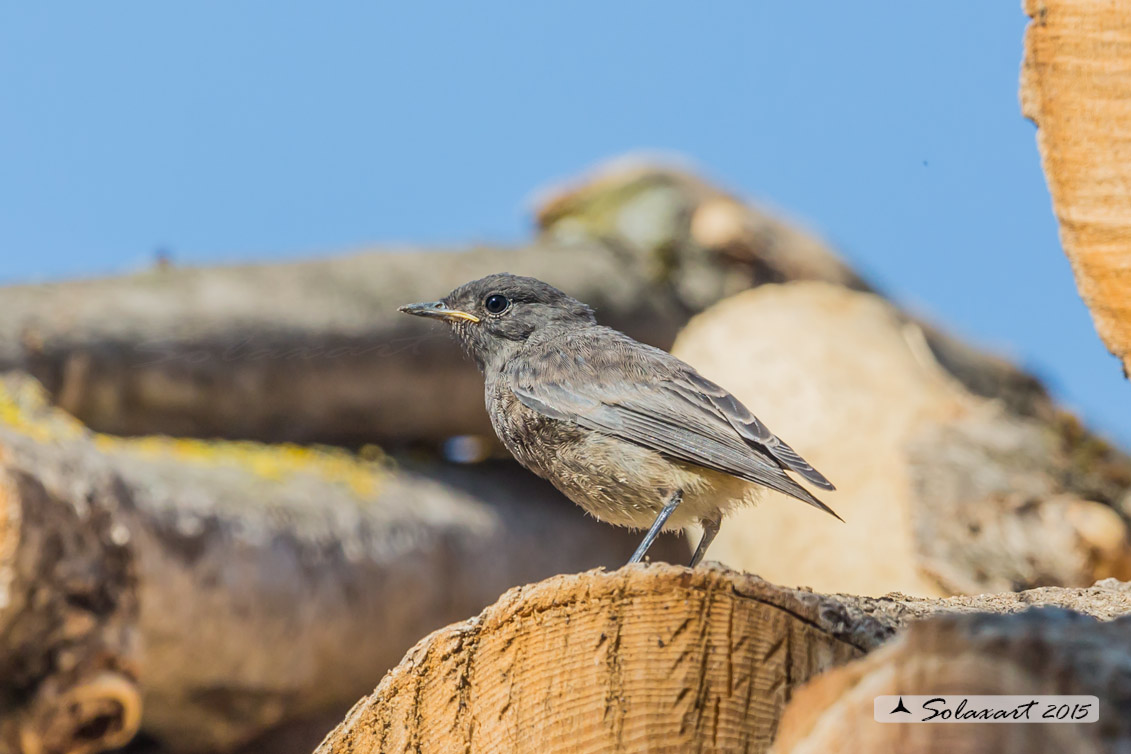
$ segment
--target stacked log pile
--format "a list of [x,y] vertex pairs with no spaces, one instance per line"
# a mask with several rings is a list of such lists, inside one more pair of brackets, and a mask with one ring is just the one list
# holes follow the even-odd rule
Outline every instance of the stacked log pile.
[[[387,249],[296,264],[149,271],[117,278],[4,288],[0,337],[0,752],[98,752],[140,737],[139,752],[307,751],[387,669],[394,668],[324,741],[320,751],[766,751],[862,751],[900,746],[907,751],[1113,751],[1128,747],[1127,715],[1105,714],[1093,728],[1060,725],[1052,734],[911,735],[901,726],[868,727],[870,698],[883,692],[1090,693],[1116,711],[1129,705],[1131,461],[1055,405],[1034,377],[899,309],[816,238],[681,170],[623,162],[549,195],[538,209],[539,237],[523,248]],[[597,308],[599,320],[676,353],[731,390],[842,488],[830,501],[849,522],[843,525],[774,496],[727,521],[710,555],[760,578],[715,566],[695,570],[657,565],[540,579],[624,562],[636,537],[587,520],[554,491],[476,441],[478,466],[447,464],[438,451],[453,436],[489,437],[480,378],[439,328],[395,313],[399,304],[436,298],[463,281],[502,270],[544,278]],[[1027,45],[1025,107],[1040,126],[1040,147],[1080,286],[1112,351],[1127,359],[1118,183],[1094,155],[1119,148],[1120,131],[1071,129],[1074,98],[1109,105],[1120,76],[1086,77],[1095,87],[1075,87],[1083,54],[1122,59],[1122,42],[1104,31],[1074,42],[1073,30],[1105,30],[1107,5],[1065,0],[1035,5]],[[687,542],[673,537],[652,552],[655,560],[683,561]],[[422,634],[478,611],[513,587],[475,619],[438,630],[398,660]]]
[[[0,443],[9,502],[6,526],[10,601],[0,613],[12,681],[0,736],[13,750],[95,751],[125,741],[139,728],[162,749],[224,752],[274,730],[273,747],[313,740],[424,632],[481,608],[506,588],[558,573],[623,562],[634,537],[588,521],[546,486],[504,461],[463,468],[416,455],[392,457],[374,447],[433,447],[445,437],[486,432],[479,380],[445,337],[393,312],[404,300],[433,298],[458,282],[502,268],[545,277],[598,305],[600,318],[655,344],[670,346],[685,321],[707,308],[679,337],[675,350],[734,391],[842,485],[838,505],[850,523],[829,528],[780,499],[727,524],[714,552],[724,561],[786,583],[862,593],[952,594],[1054,584],[1079,585],[1128,572],[1127,502],[1131,463],[1057,410],[1034,378],[897,310],[818,241],[677,170],[634,166],[603,173],[548,200],[540,214],[541,239],[524,249],[368,255],[277,267],[154,271],[133,277],[10,289],[0,348],[6,369]],[[257,444],[250,440],[344,442],[355,450]],[[682,562],[687,544],[673,540],[655,558]],[[239,438],[228,442],[191,440],[197,435]]]

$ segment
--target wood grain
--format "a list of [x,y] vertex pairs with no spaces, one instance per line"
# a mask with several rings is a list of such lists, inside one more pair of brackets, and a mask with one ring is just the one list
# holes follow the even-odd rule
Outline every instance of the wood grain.
[[1079,291],[1090,309],[1098,333],[1109,349],[1122,361],[1125,374],[1131,369],[1131,11],[1125,3],[1102,0],[1025,0],[1025,11],[1032,19],[1026,32],[1020,94],[1023,112],[1038,125],[1037,142],[1059,226],[1062,245],[1071,262]]
[[776,586],[759,578],[715,566],[693,569],[664,565],[638,566],[557,577],[508,592],[477,617],[435,632],[418,643],[368,697],[362,699],[317,750],[317,754],[367,754],[381,752],[538,752],[764,752],[774,739],[782,709],[798,686],[818,673],[853,660],[883,644],[908,623],[942,612],[1018,612],[1032,605],[1069,605],[1107,619],[1131,612],[1131,591],[1114,583],[1088,590],[1044,589],[1026,593],[926,601],[896,594],[880,599],[821,594]]

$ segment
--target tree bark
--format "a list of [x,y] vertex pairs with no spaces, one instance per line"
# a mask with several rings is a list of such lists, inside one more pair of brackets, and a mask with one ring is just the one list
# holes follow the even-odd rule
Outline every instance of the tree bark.
[[[639,536],[586,518],[549,486],[510,464],[456,467],[441,464],[399,465],[380,458],[365,462],[342,451],[155,438],[125,439],[93,434],[53,408],[32,380],[8,374],[0,384],[0,643],[0,750],[34,752],[93,752],[128,739],[138,725],[168,750],[217,752],[231,749],[278,725],[343,711],[423,633],[480,609],[508,587],[561,572],[626,561]],[[668,537],[653,554],[678,561],[688,556],[686,543]]]
[[878,296],[816,281],[763,286],[728,299],[693,319],[679,337],[673,352],[728,389],[839,488],[822,496],[845,520],[844,524],[776,493],[767,493],[764,504],[729,515],[709,554],[712,558],[779,583],[802,584],[821,591],[877,595],[898,591],[925,596],[986,593],[1050,585],[1085,586],[1108,576],[1131,580],[1131,459],[1092,434],[1044,398],[1024,406],[1004,396],[982,396],[954,375],[931,348],[924,327]]
[[1131,87],[1131,35],[1128,10],[1123,4],[1088,0],[1025,0],[1025,11],[1032,19],[1027,28],[1020,91],[1023,113],[1038,125],[1037,142],[1059,224],[1062,245],[1071,263],[1080,293],[1090,309],[1098,333],[1111,352],[1122,361],[1125,374],[1131,372],[1131,116],[1125,104]]
[[[800,689],[785,710],[773,751],[783,754],[849,754],[896,751],[912,754],[1038,754],[1124,752],[1131,742],[1131,615],[1104,623],[1078,613],[1059,610],[1036,610],[1016,615],[981,614],[939,617],[915,624],[895,640],[865,658],[830,671]],[[881,695],[1090,695],[1099,698],[1099,721],[1091,724],[902,725],[874,723],[873,699]],[[1027,719],[1037,721],[1050,710],[1048,703],[1032,707]]]
[[654,565],[557,577],[511,591],[477,617],[436,632],[420,641],[323,742],[317,754],[400,751],[557,752],[765,752],[775,736],[782,709],[796,688],[812,676],[870,653],[911,622],[940,613],[985,611],[1016,613],[1037,604],[1067,607],[1106,620],[1131,613],[1131,587],[1111,581],[1086,589],[1039,589],[1027,593],[925,600],[895,594],[879,599],[821,594],[776,586],[757,577],[712,566],[699,569]]

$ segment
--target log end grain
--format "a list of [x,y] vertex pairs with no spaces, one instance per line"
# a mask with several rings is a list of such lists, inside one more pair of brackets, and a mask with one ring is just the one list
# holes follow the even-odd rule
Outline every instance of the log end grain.
[[693,570],[665,565],[651,565],[557,577],[510,591],[476,618],[435,632],[419,643],[324,741],[318,752],[375,752],[408,749],[439,751],[472,749],[486,751],[597,752],[620,750],[667,750],[732,751],[765,749],[774,734],[777,718],[794,685],[827,668],[847,661],[863,652],[850,636],[838,634],[823,597],[772,586],[757,578],[714,567]]

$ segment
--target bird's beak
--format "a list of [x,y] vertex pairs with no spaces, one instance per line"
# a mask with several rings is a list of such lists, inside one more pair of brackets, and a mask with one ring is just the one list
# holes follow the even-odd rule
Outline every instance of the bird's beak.
[[470,313],[449,308],[445,303],[438,301],[437,302],[421,303],[412,304],[399,307],[398,311],[416,316],[427,317],[433,317],[449,321],[464,320],[475,323],[480,322],[480,318]]

